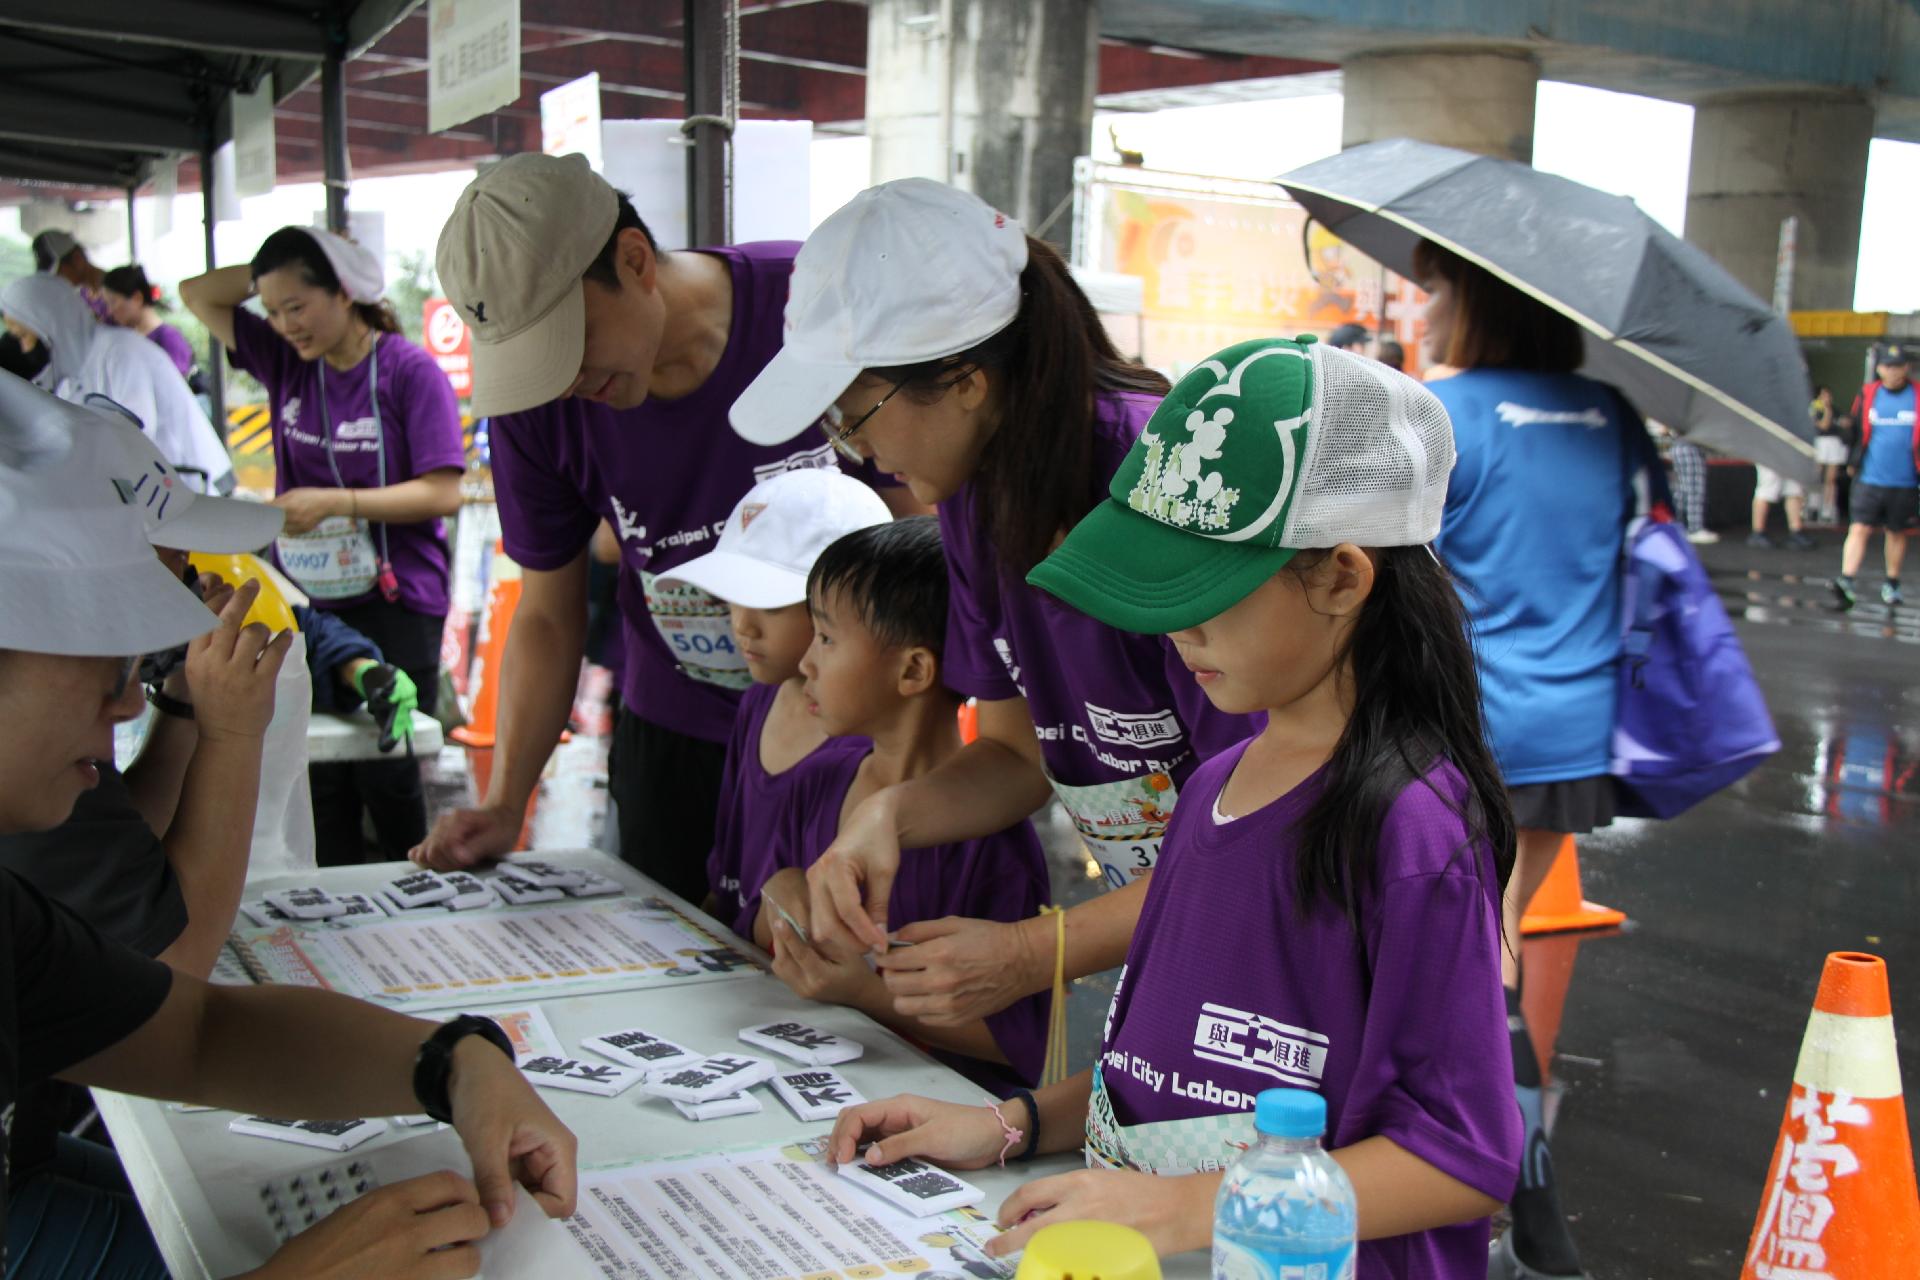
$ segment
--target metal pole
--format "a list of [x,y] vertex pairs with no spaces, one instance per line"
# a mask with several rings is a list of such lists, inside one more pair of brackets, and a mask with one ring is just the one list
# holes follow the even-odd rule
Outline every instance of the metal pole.
[[[205,264],[209,273],[217,266],[215,242],[216,215],[214,165],[214,147],[210,137],[200,154]],[[224,355],[220,339],[209,332],[206,356],[206,370],[212,423],[222,442],[226,440],[228,427],[225,410]]]
[[322,66],[322,145],[326,199],[326,222],[329,230],[345,236],[349,232],[347,205],[350,184],[344,68],[345,58],[344,40],[339,32],[330,32],[327,53]]
[[128,244],[127,262],[131,264],[139,262],[139,256],[137,244],[136,211],[136,203],[137,184],[130,183],[126,189],[126,209]]
[[688,234],[693,245],[725,244],[731,242],[731,132],[737,115],[738,31],[737,0],[684,0],[687,123],[682,126],[690,141],[687,171]]

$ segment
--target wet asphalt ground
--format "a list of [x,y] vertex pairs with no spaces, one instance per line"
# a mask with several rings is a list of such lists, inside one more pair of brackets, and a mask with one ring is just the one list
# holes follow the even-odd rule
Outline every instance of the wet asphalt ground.
[[[1731,790],[1670,822],[1625,821],[1580,843],[1586,897],[1629,913],[1628,925],[1611,935],[1567,935],[1529,942],[1528,967],[1544,983],[1567,979],[1551,1061],[1553,1144],[1563,1195],[1592,1280],[1739,1275],[1825,954],[1838,950],[1866,950],[1888,961],[1904,1080],[1920,1081],[1920,606],[1883,607],[1877,542],[1860,577],[1862,603],[1849,615],[1835,612],[1828,582],[1840,562],[1840,531],[1816,528],[1814,552],[1747,547],[1742,530],[1700,550],[1764,689],[1783,747]],[[585,735],[563,749],[544,789],[535,842],[547,848],[595,843],[605,809],[604,742]],[[1098,891],[1068,827],[1049,814],[1041,820],[1058,902],[1078,902]],[[1091,1061],[1112,987],[1110,974],[1074,983],[1068,1012],[1074,1066]],[[456,752],[429,766],[429,801],[437,809],[461,803],[468,782]],[[1920,545],[1908,573],[1920,600]]]

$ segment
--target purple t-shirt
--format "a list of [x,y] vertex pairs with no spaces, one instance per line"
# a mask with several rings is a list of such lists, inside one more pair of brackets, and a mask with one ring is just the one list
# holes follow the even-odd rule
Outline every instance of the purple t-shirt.
[[760,889],[779,867],[775,860],[779,828],[786,822],[795,784],[807,771],[846,753],[863,758],[871,749],[870,739],[854,736],[827,739],[816,750],[780,774],[769,774],[761,762],[760,738],[781,686],[756,683],[743,694],[732,732],[728,740],[715,825],[714,846],[708,861],[708,880],[719,903],[718,913],[739,935],[749,938],[760,907]]
[[[245,309],[235,309],[233,363],[258,379],[268,390],[273,414],[273,445],[277,494],[299,487],[372,488],[382,485],[379,455],[384,444],[386,485],[397,484],[443,468],[463,469],[465,461],[458,406],[447,377],[424,350],[396,334],[380,334],[370,358],[343,372],[320,360],[305,362],[262,318]],[[380,548],[383,526],[403,607],[428,616],[444,616],[449,606],[449,545],[443,521],[433,520],[370,526],[375,548]],[[342,609],[381,599],[376,589],[354,598],[312,601],[317,608]],[[377,425],[368,390],[377,363],[379,406]],[[323,376],[329,421],[323,421],[319,403]]]
[[[1166,637],[1125,632],[1101,623],[999,569],[975,514],[971,484],[940,504],[938,511],[951,587],[943,676],[950,689],[985,701],[1026,697],[1045,765],[1078,828],[1105,863],[1137,875],[1152,859],[1126,857],[1127,842],[1140,832],[1164,824],[1168,779],[1177,790],[1200,762],[1258,730],[1258,720],[1215,710]],[[1129,393],[1101,395],[1094,424],[1093,466],[1105,488],[1159,402],[1151,395]]]
[[145,335],[167,353],[183,377],[190,374],[194,364],[195,354],[190,342],[179,329],[169,324],[162,323]]
[[[1261,810],[1222,824],[1212,816],[1216,799],[1244,752],[1244,744],[1203,764],[1192,776],[1171,824],[1109,1013],[1100,1062],[1118,1123],[1133,1125],[1252,1109],[1258,1092],[1273,1087],[1317,1088],[1327,1102],[1330,1150],[1379,1134],[1467,1185],[1505,1201],[1515,1186],[1522,1142],[1500,980],[1500,908],[1490,856],[1449,805],[1464,803],[1465,783],[1447,764],[1403,790],[1382,823],[1376,884],[1362,893],[1359,944],[1343,911],[1323,902],[1302,918],[1295,893],[1297,824],[1320,794],[1321,773]],[[1360,1280],[1412,1277],[1480,1280],[1486,1268],[1487,1222],[1476,1221],[1360,1245]]]
[[838,456],[820,433],[806,434],[778,446],[753,446],[729,427],[729,407],[778,350],[796,242],[780,241],[703,250],[731,267],[734,311],[727,346],[706,382],[688,395],[670,400],[654,397],[627,411],[572,397],[491,420],[492,467],[505,547],[510,557],[525,568],[546,571],[564,567],[585,548],[600,520],[606,519],[619,537],[622,558],[618,597],[623,617],[626,662],[622,680],[623,701],[636,715],[670,730],[714,742],[726,741],[750,675],[732,643],[724,604],[690,585],[661,591],[654,577],[710,550],[737,500],[757,482],[787,470],[838,465]]
[[[888,928],[950,916],[1010,922],[1031,918],[1051,899],[1043,849],[1030,823],[1024,820],[994,835],[924,848],[902,859],[889,901]],[[775,853],[768,870],[809,867],[836,838],[846,797],[869,750],[839,752],[794,780],[784,822],[776,828]],[[998,1091],[1035,1082],[1044,1063],[1049,994],[1032,995],[985,1019],[990,1034],[1009,1061],[1005,1066],[937,1051],[933,1054],[986,1087]]]

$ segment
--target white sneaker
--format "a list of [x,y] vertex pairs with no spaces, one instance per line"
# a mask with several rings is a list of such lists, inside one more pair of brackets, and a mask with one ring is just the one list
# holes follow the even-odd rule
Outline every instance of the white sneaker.
[[1720,535],[1710,529],[1693,530],[1687,534],[1688,540],[1692,543],[1700,545],[1716,544],[1721,540]]

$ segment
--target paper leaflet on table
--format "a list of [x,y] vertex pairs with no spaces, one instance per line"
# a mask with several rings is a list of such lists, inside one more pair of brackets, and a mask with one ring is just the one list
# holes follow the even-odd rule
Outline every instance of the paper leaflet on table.
[[579,1212],[563,1225],[609,1280],[640,1274],[805,1276],[843,1279],[849,1275],[950,1276],[976,1280],[1003,1280],[1013,1275],[1013,1262],[987,1258],[983,1245],[999,1233],[988,1214],[966,1208],[916,1220],[840,1178],[819,1159],[823,1141],[581,1171]]
[[442,1009],[728,978],[757,972],[752,961],[681,913],[662,910],[659,901],[624,898],[564,902],[509,911],[413,913],[344,930],[296,923],[236,931],[230,944],[237,958],[257,980],[323,987],[409,1010]]

